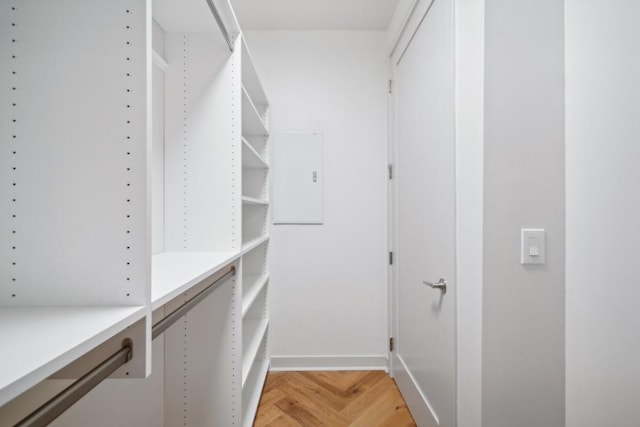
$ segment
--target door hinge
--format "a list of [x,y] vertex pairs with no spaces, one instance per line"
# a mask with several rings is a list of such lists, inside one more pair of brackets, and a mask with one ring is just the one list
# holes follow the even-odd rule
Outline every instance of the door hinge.
[[389,265],[393,265],[393,252],[389,252]]
[[392,81],[390,78],[388,81],[388,92],[389,94],[393,93],[393,90]]
[[393,179],[393,168],[392,164],[388,164],[388,178],[389,180]]
[[394,342],[393,337],[390,337],[389,340],[389,351],[392,352],[393,352],[394,348]]

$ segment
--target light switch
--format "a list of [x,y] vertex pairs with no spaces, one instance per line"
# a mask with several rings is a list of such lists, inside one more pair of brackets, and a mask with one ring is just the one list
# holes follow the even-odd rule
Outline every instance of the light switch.
[[521,229],[521,264],[545,264],[545,229]]

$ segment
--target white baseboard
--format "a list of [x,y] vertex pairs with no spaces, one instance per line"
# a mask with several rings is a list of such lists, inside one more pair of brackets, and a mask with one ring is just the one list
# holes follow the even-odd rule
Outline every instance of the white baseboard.
[[435,427],[439,426],[439,420],[430,403],[416,382],[413,376],[407,367],[403,359],[395,353],[394,362],[394,378],[413,417],[417,425],[421,427]]
[[379,356],[271,356],[270,371],[312,371],[335,370],[387,370],[387,360],[386,356],[381,355]]

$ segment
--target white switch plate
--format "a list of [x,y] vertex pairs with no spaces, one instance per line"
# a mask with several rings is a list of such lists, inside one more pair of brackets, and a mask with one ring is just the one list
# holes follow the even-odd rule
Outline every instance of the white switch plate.
[[545,229],[521,229],[521,264],[525,265],[530,264],[545,264],[545,256],[546,252],[545,243]]

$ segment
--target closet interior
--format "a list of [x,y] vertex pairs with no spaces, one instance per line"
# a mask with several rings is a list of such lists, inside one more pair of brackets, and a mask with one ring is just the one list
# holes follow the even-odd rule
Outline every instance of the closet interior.
[[0,107],[2,134],[7,135],[0,160],[0,226],[4,235],[0,271],[0,339],[12,347],[0,355],[0,364],[13,367],[0,371],[0,425],[14,425],[117,351],[130,360],[50,424],[63,426],[100,425],[251,425],[268,367],[270,179],[269,103],[230,5],[224,0],[140,0],[40,2],[31,0],[5,2],[0,18],[3,82],[0,98],[11,100]]

